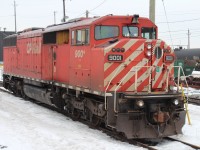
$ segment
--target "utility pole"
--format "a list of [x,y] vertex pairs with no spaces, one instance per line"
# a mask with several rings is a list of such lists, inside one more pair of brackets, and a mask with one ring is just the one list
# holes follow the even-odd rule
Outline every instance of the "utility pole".
[[150,0],[149,13],[149,19],[153,22],[155,23],[155,0]]
[[56,11],[54,11],[54,24],[56,24]]
[[90,11],[86,10],[86,18],[90,17],[89,16],[89,12]]
[[63,22],[66,22],[66,18],[65,7],[65,0],[63,0]]
[[187,48],[189,51],[190,47],[190,36],[191,34],[189,28],[188,30],[188,34],[187,32],[188,38],[188,46]]
[[17,28],[16,17],[16,4],[15,0],[14,1],[14,12],[15,24],[15,34],[17,32]]

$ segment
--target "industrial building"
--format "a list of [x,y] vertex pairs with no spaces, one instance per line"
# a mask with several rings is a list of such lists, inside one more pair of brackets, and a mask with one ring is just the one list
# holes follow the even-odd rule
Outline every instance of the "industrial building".
[[7,36],[15,33],[16,32],[10,31],[0,31],[0,62],[3,62],[3,39]]

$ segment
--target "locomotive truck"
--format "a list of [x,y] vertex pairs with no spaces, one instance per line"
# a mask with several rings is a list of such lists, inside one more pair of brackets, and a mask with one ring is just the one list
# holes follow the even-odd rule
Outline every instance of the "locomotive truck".
[[7,37],[4,41],[4,62],[3,87],[24,98],[31,98],[62,110],[76,118],[80,118],[86,120],[95,126],[102,124],[107,128],[111,129],[124,135],[129,139],[140,138],[160,138],[180,133],[185,121],[185,113],[184,104],[180,91],[173,91],[174,81],[174,50],[169,47],[166,43],[158,38],[158,27],[148,19],[138,15],[128,16],[121,16],[107,15],[102,17],[86,18],[82,18],[74,19],[62,24],[54,25],[43,28],[30,28],[16,34]]

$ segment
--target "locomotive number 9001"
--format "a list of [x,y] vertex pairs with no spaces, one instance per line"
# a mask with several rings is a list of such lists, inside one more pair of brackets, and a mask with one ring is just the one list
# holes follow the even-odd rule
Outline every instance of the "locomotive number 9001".
[[123,61],[123,55],[108,55],[108,61],[119,61],[119,62]]

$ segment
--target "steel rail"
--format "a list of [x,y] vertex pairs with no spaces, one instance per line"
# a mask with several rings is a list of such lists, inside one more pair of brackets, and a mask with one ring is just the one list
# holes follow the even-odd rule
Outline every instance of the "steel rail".
[[3,87],[3,81],[0,81],[0,87]]
[[200,145],[195,145],[191,143],[188,143],[188,142],[177,139],[169,137],[165,137],[164,139],[171,141],[175,141],[180,142],[193,148],[197,150],[199,150],[200,149]]

